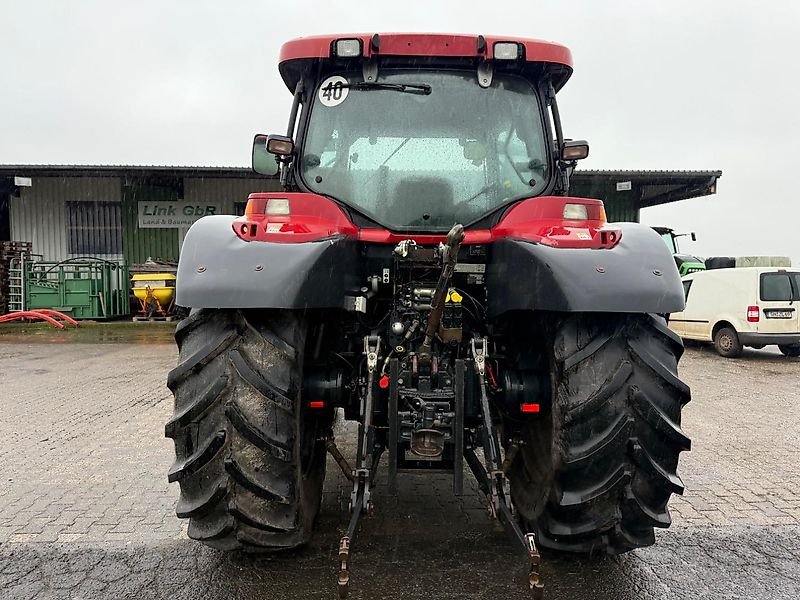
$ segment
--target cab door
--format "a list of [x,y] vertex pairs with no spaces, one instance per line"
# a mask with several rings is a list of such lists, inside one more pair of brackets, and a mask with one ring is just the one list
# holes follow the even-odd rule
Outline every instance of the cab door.
[[759,318],[757,329],[759,333],[800,333],[800,272],[781,270],[761,272],[759,279]]

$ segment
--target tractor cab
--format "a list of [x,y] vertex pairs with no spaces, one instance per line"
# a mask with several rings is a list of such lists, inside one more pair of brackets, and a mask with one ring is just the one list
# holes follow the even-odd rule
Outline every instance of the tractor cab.
[[254,169],[265,174],[280,167],[282,183],[293,189],[325,196],[344,206],[358,227],[379,227],[396,231],[446,233],[456,221],[468,227],[494,225],[506,207],[522,199],[567,193],[567,169],[589,153],[586,142],[564,142],[554,95],[572,73],[570,52],[562,46],[541,41],[444,34],[380,34],[338,37],[324,36],[296,39],[283,45],[279,70],[286,85],[295,93],[287,136],[257,136],[254,145]]

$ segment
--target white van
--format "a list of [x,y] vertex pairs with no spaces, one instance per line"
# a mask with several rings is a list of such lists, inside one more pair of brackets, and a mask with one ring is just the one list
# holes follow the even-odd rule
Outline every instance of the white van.
[[800,356],[800,268],[748,267],[715,269],[690,274],[682,278],[686,299],[685,311],[669,315],[669,327],[684,339],[713,342],[719,354],[726,357],[735,357],[741,354],[743,346],[759,348],[775,343],[785,356]]

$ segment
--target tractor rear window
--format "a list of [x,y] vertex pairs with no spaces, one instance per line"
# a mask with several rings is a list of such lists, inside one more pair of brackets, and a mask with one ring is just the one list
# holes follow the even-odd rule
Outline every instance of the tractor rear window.
[[[547,186],[550,176],[542,117],[535,90],[527,79],[497,72],[489,89],[480,88],[474,72],[416,70],[381,72],[379,84],[396,84],[394,89],[352,87],[338,90],[323,81],[316,93],[303,149],[300,171],[305,184],[315,192],[332,196],[391,229],[446,231],[457,221],[467,225],[502,205],[516,199],[540,194]],[[429,93],[397,90],[398,84],[430,86]],[[351,83],[361,82],[361,72],[339,76]]]
[[800,273],[774,272],[776,273],[765,273],[761,275],[761,290],[760,295],[762,301],[795,301],[800,300]]

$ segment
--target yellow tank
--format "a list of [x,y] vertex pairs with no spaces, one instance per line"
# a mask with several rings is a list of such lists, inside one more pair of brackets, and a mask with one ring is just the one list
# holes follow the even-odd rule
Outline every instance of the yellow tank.
[[132,290],[134,294],[143,304],[147,304],[149,297],[154,297],[165,311],[169,309],[174,299],[176,276],[170,273],[141,273],[132,276]]

